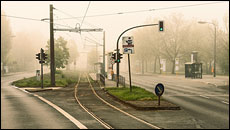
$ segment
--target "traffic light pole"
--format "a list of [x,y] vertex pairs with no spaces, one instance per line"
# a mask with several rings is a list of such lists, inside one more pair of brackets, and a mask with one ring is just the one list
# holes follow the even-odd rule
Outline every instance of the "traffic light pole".
[[[41,63],[41,87],[43,90],[43,63]],[[42,59],[41,61],[43,61]]]
[[43,53],[44,53],[42,49],[42,47],[40,52],[41,58],[41,87],[43,90]]
[[[116,48],[117,52],[117,57],[118,59],[119,51],[118,47],[119,43],[119,40],[124,33],[132,29],[141,27],[152,26],[159,25],[157,24],[149,24],[145,25],[141,25],[132,27],[128,29],[127,29],[121,33],[117,40],[117,50]],[[117,62],[117,88],[119,85],[119,62]]]

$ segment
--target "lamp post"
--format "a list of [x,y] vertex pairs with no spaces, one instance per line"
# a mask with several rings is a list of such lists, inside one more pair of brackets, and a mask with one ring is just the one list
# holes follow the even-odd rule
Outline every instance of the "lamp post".
[[216,25],[214,23],[202,21],[198,21],[199,24],[207,24],[205,23],[212,24],[213,25],[215,30],[214,39],[214,70],[213,77],[216,77]]

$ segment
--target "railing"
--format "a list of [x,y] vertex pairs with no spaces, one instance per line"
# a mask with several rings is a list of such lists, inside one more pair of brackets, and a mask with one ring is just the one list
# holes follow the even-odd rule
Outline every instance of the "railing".
[[96,80],[99,81],[105,86],[105,77],[101,74],[97,73],[96,76]]
[[[120,84],[125,87],[126,87],[125,84],[125,77],[121,76],[120,74],[119,77],[119,84]],[[115,74],[112,75],[112,80],[115,81],[117,81],[117,75]]]

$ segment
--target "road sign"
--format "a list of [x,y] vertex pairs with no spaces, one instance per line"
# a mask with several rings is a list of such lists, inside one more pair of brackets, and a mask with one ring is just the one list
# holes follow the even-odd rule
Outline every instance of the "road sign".
[[127,37],[122,37],[122,44],[123,50],[123,54],[134,54],[134,49],[133,36],[125,36]]
[[157,96],[161,96],[164,92],[164,88],[163,84],[159,83],[158,83],[155,88],[155,92]]
[[159,83],[158,83],[155,88],[155,93],[158,97],[158,106],[160,106],[160,97],[164,92],[164,88],[163,84]]

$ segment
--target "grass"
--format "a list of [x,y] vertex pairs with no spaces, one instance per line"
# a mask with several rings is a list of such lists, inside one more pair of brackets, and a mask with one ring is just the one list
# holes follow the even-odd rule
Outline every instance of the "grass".
[[[76,83],[78,79],[78,75],[79,73],[75,71],[76,72],[71,71],[73,72],[67,71],[63,71],[57,70],[55,74],[55,78],[56,86],[61,87],[65,87]],[[34,77],[26,78],[16,81],[15,81],[11,84],[14,85],[18,87],[41,87],[41,81],[39,81],[35,78],[37,77],[35,75]],[[43,77],[43,85],[44,87],[48,87],[51,86],[50,76],[49,72],[48,74],[44,74]]]
[[150,92],[142,88],[136,86],[132,86],[132,91],[131,93],[129,88],[122,87],[122,88],[113,87],[105,88],[109,93],[117,97],[122,100],[129,101],[134,101],[151,100],[157,100],[158,98],[157,96]]

